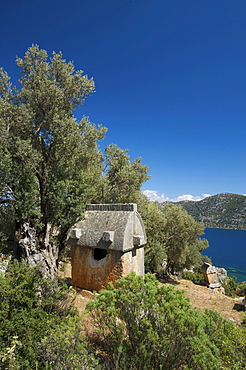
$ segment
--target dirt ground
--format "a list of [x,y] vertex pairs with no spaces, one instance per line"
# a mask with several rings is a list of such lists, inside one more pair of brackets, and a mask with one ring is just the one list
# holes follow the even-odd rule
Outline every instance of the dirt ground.
[[[215,310],[219,312],[221,316],[233,322],[238,325],[241,323],[244,317],[244,312],[236,310],[235,307],[243,307],[239,304],[241,304],[242,299],[238,298],[232,298],[216,292],[204,286],[197,285],[192,282],[188,280],[181,279],[181,280],[170,281],[166,282],[159,282],[162,284],[171,284],[177,289],[184,290],[184,294],[189,298],[192,308],[202,311],[206,308]],[[84,312],[87,302],[93,298],[93,294],[91,292],[84,290],[77,291],[75,301],[75,305],[77,308],[80,315]],[[67,278],[68,280],[71,279],[71,268],[70,264],[65,264],[61,270],[60,275]]]
[[[171,284],[177,289],[184,290],[185,295],[189,298],[192,308],[202,311],[206,308],[215,310],[219,312],[221,316],[237,324],[241,323],[244,317],[244,312],[236,310],[235,307],[242,308],[241,304],[242,300],[241,298],[232,298],[220,293],[215,292],[215,291],[204,286],[197,285],[192,282],[188,280],[181,279],[176,281]],[[170,284],[169,282],[165,284]]]

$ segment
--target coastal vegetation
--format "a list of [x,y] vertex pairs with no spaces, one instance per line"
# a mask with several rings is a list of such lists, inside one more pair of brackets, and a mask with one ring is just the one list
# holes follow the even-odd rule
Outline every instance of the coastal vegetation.
[[216,311],[208,310],[202,313],[192,309],[188,300],[181,291],[171,286],[160,285],[156,278],[148,273],[144,278],[131,274],[126,277],[118,280],[115,288],[111,283],[107,290],[101,291],[88,305],[88,310],[93,319],[100,339],[99,344],[102,353],[107,353],[114,369],[230,369],[244,369],[246,334],[244,326],[237,327],[232,323],[222,318]]
[[146,266],[150,271],[172,275],[176,272],[182,271],[184,268],[188,269],[195,266],[200,267],[204,261],[209,259],[205,256],[203,256],[201,252],[208,247],[208,241],[199,237],[204,234],[204,224],[196,222],[193,217],[188,214],[180,205],[168,203],[162,206],[157,202],[150,202],[147,200],[139,203],[139,211],[144,221],[148,240],[145,250],[145,260]]
[[153,274],[146,274],[144,278],[131,274],[117,281],[116,287],[109,283],[108,289],[94,295],[87,306],[86,327],[74,307],[73,302],[76,292],[71,290],[60,280],[55,279],[51,280],[43,279],[37,267],[31,268],[24,262],[15,262],[9,266],[5,277],[0,278],[0,368],[12,370],[47,370],[62,369],[66,370],[139,369],[151,370],[156,369],[184,370],[191,369],[245,369],[246,321],[240,327],[221,317],[219,313],[213,310],[206,310],[202,313],[191,307],[188,299],[183,292],[170,285],[160,284]]
[[52,280],[48,279],[43,279],[38,269],[29,267],[26,261],[20,262],[15,261],[14,263],[10,264],[5,277],[0,277],[0,369],[17,370],[31,370],[35,369],[39,370],[44,369],[48,370],[63,369],[97,369],[98,360],[88,351],[86,341],[83,337],[81,331],[79,318],[71,303],[72,297],[66,285],[56,278]]

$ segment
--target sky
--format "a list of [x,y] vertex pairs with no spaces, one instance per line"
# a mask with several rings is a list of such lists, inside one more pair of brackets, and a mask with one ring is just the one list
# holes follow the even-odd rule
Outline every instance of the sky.
[[19,76],[19,68],[15,63],[16,56],[23,57],[28,47],[35,43],[49,53],[62,51],[64,59],[74,62],[76,70],[84,70],[87,75],[94,78],[97,92],[87,99],[84,105],[76,110],[75,115],[79,120],[84,115],[89,116],[90,121],[108,127],[106,139],[101,144],[102,152],[108,144],[114,143],[123,149],[129,149],[131,160],[142,156],[142,163],[149,166],[151,178],[143,185],[142,190],[153,200],[200,200],[206,196],[226,192],[246,195],[246,168],[245,164],[246,150],[246,1],[241,0],[60,0],[10,0],[1,2],[0,43],[0,65],[12,78],[13,85],[17,83]]

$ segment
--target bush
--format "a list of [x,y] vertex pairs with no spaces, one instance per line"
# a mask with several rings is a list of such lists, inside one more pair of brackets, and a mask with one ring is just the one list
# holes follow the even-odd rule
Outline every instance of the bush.
[[228,278],[227,282],[224,284],[223,285],[223,286],[225,290],[225,294],[232,297],[241,296],[246,296],[246,283],[244,282],[238,283],[236,282],[236,278]]
[[237,293],[237,287],[238,283],[237,285],[235,278],[228,278],[226,282],[222,284],[224,285],[223,286],[225,290],[225,294],[228,296],[232,297],[236,297]]
[[219,351],[219,356],[223,365],[222,369],[233,369],[237,370],[241,369],[245,369],[246,355],[246,331],[243,326],[239,327],[236,326],[231,322],[221,317],[217,311],[211,310],[206,309],[204,314],[205,326],[205,331],[210,339],[216,346]]
[[242,283],[238,283],[237,285],[236,292],[237,290],[237,295],[240,296],[246,296],[246,282],[240,282]]
[[183,278],[191,281],[195,284],[202,285],[204,285],[204,278],[202,274],[203,273],[196,272],[184,271],[183,274]]
[[73,369],[97,369],[97,365],[98,361],[87,351],[85,343],[80,334],[80,323],[76,313],[71,304],[67,287],[56,279],[52,280],[45,280],[41,278],[39,271],[35,268],[31,268],[24,262],[21,263],[15,262],[10,264],[5,277],[0,278],[0,356],[1,362],[0,369],[18,370],[49,369],[49,370],[62,369],[72,370]]
[[182,292],[171,286],[160,286],[155,277],[149,274],[145,275],[145,279],[131,274],[126,277],[118,280],[115,287],[111,284],[90,302],[87,308],[91,315],[101,337],[100,348],[110,356],[112,368],[117,369],[141,369],[145,370],[152,369],[168,369],[172,370],[191,369],[243,369],[244,354],[245,332],[239,330],[234,324],[223,319],[220,315],[213,311],[207,311],[205,315],[191,308],[189,302]]

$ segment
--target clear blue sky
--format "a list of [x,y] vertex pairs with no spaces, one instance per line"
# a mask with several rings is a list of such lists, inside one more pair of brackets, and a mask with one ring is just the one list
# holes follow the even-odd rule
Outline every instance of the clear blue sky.
[[31,44],[37,44],[49,53],[62,51],[65,59],[74,61],[76,69],[83,69],[89,77],[94,77],[97,91],[76,113],[77,118],[87,114],[92,122],[109,127],[102,149],[109,143],[115,143],[122,148],[128,148],[132,159],[141,156],[150,169],[151,179],[143,185],[143,189],[173,199],[186,193],[199,197],[203,194],[215,194],[223,192],[246,194],[246,137],[246,0],[240,0],[66,0],[10,0],[1,2],[0,43],[0,64],[10,75],[16,84],[19,71],[15,63],[15,55],[22,56]]

